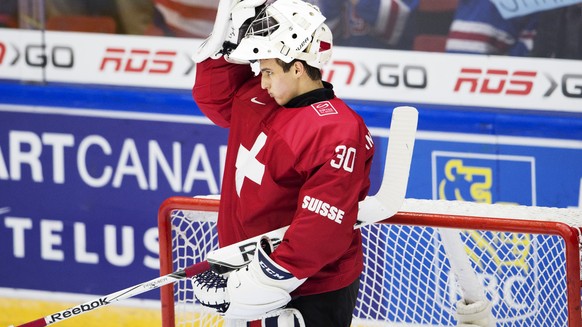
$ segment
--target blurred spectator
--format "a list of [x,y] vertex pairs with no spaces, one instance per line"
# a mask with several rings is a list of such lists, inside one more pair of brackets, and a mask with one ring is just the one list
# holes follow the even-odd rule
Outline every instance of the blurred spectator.
[[[60,25],[50,22],[61,19],[65,25],[69,22],[66,18],[72,18],[87,17],[96,17],[109,18],[114,24],[114,29],[116,33],[142,35],[151,22],[153,9],[153,5],[152,0],[101,0],[97,1],[93,0],[45,0],[45,5],[47,17],[47,25],[58,26]],[[87,19],[88,23],[91,20]]]
[[149,35],[201,38],[206,38],[212,31],[218,6],[218,0],[155,0],[155,9],[152,24],[145,33]]
[[145,33],[146,29],[151,23],[154,10],[154,5],[152,0],[116,0],[116,8],[118,13],[119,21],[121,25],[121,32],[125,34],[142,35]]
[[[400,1],[388,0],[304,0],[318,6],[327,18],[326,23],[332,28],[334,36],[334,44],[344,46],[409,49],[412,42],[409,25],[411,15],[420,0],[404,0]],[[153,23],[147,31],[146,35],[204,38],[212,31],[219,0],[155,0],[155,9]]]
[[578,4],[547,11],[541,12],[539,16],[539,24],[533,47],[532,56],[537,57],[559,58],[566,59],[582,59],[582,4]]
[[409,34],[413,35],[413,44],[411,49],[417,51],[440,52],[444,52],[448,34],[456,11],[459,0],[420,0],[419,4],[411,18],[413,21],[410,28],[414,29]]
[[389,0],[306,0],[318,6],[327,18],[326,24],[332,28],[334,37],[334,44],[344,46],[401,49],[410,49],[412,41],[411,28],[411,15],[418,5],[419,0],[403,0],[399,1]]
[[532,14],[507,20],[503,18],[491,0],[460,0],[448,36],[446,47],[447,52],[483,54],[521,56],[527,56],[532,49],[538,14]]
[[[305,0],[318,6],[327,18],[327,23],[334,32],[334,44],[346,46],[353,46],[383,48],[392,48],[400,45],[410,13],[420,0],[407,0],[401,1],[381,0]],[[219,0],[155,0],[156,8],[154,15],[153,24],[146,34],[151,35],[204,38],[211,33]]]
[[17,6],[17,0],[0,0],[0,27],[5,27],[14,28],[18,27]]

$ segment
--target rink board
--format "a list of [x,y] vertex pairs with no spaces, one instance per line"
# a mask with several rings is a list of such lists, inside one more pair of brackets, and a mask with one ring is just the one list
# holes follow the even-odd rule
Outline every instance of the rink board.
[[[101,294],[134,283],[137,277],[154,278],[157,274],[156,211],[162,200],[169,196],[219,193],[221,167],[226,141],[226,130],[216,127],[200,116],[165,113],[144,113],[127,111],[4,104],[0,106],[0,152],[0,171],[2,219],[0,245],[4,250],[0,255],[3,262],[7,262],[0,274],[7,287]],[[471,183],[447,180],[447,174],[458,167],[472,172],[473,182],[486,182],[491,186],[485,190],[493,203],[501,202],[561,207],[578,206],[581,169],[579,162],[582,149],[580,140],[551,138],[547,132],[537,138],[424,130],[423,117],[433,120],[430,124],[442,126],[465,125],[463,119],[451,121],[456,112],[441,110],[437,116],[419,106],[421,127],[418,134],[407,198],[453,198],[454,190],[459,189],[465,200],[478,200],[470,192]],[[389,119],[390,108],[382,108],[384,113],[364,116],[371,128],[379,152],[372,167],[372,192],[378,187],[383,161],[383,150],[389,131],[385,126]],[[73,269],[77,273],[71,277],[54,278],[49,285],[43,280],[28,279],[25,275],[14,276],[13,271],[32,271],[41,268],[46,275],[55,276],[63,269]],[[541,117],[539,123],[549,127],[552,117]],[[83,278],[97,272],[107,280]],[[118,248],[106,247],[106,240],[110,240]]]

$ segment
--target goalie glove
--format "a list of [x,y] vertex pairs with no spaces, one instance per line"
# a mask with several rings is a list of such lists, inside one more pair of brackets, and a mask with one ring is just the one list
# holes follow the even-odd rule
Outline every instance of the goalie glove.
[[285,269],[269,258],[269,254],[274,249],[268,238],[263,237],[258,243],[252,260],[247,266],[238,270],[231,272],[227,278],[221,276],[214,273],[214,277],[207,277],[208,273],[195,276],[194,287],[195,296],[202,305],[213,308],[226,318],[233,319],[255,320],[259,319],[269,312],[284,306],[291,300],[290,293],[302,284],[306,279],[298,279]]
[[[250,23],[261,9],[266,0],[220,0],[213,29],[209,37],[204,40],[194,56],[194,61],[198,63],[210,58],[216,59],[223,55],[228,59],[228,55],[235,49],[245,33]],[[229,60],[230,62],[239,63],[249,63],[247,62]]]

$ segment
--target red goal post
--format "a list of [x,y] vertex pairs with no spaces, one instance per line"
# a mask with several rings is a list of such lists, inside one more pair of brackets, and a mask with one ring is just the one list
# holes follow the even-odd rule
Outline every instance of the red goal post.
[[[365,258],[358,302],[354,315],[353,327],[376,326],[417,326],[450,326],[456,324],[455,305],[467,288],[476,288],[485,293],[492,306],[492,312],[497,326],[582,326],[581,305],[580,239],[582,222],[582,212],[578,209],[564,209],[482,204],[461,202],[407,199],[399,213],[387,220],[362,228]],[[170,197],[161,204],[158,214],[160,253],[160,274],[164,275],[205,259],[207,253],[217,247],[215,223],[219,200],[206,198]],[[208,312],[193,299],[190,281],[186,280],[161,288],[162,326],[222,326],[222,319]],[[455,268],[459,256],[468,260],[477,285],[463,285],[463,276],[457,275]],[[448,253],[443,244],[441,229],[458,231],[463,246],[457,246],[454,254]]]

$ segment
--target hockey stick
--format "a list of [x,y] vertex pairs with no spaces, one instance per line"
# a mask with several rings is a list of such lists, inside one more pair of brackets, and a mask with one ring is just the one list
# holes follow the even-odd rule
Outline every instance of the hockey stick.
[[442,228],[437,228],[438,232],[441,236],[443,247],[451,263],[451,269],[454,273],[457,281],[461,289],[463,300],[468,304],[474,303],[487,300],[483,287],[472,267],[469,259],[465,250],[465,245],[462,241],[460,231],[456,229]]
[[377,193],[373,196],[369,196],[359,203],[358,221],[355,227],[358,228],[368,224],[374,223],[396,214],[403,204],[406,194],[418,120],[418,113],[415,108],[402,106],[394,109],[391,121],[389,141],[387,146],[384,170],[380,187]]
[[495,318],[492,313],[492,304],[487,298],[484,287],[471,265],[470,259],[465,251],[465,245],[461,238],[461,230],[446,228],[436,228],[441,237],[442,243],[445,253],[449,260],[454,277],[460,289],[462,299],[456,305],[456,313],[458,322],[458,326],[464,326],[495,327]]
[[[412,107],[397,107],[393,111],[383,176],[380,188],[376,195],[368,197],[360,203],[360,211],[358,215],[358,222],[353,228],[360,228],[365,225],[380,221],[393,216],[400,209],[405,197],[416,132],[418,117],[418,111]],[[177,271],[125,289],[41,318],[16,327],[44,327],[137,295],[196,275],[211,269],[220,273],[239,268],[247,264],[252,258],[249,252],[263,235],[254,237],[210,252],[206,260]],[[264,235],[275,241],[281,240],[288,226],[270,232]],[[363,215],[371,215],[364,218]]]

